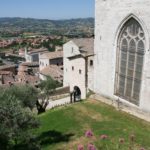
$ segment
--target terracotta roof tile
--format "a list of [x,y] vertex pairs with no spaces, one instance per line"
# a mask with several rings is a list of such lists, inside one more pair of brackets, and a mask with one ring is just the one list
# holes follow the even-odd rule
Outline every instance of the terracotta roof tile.
[[63,70],[61,70],[62,65],[61,67],[56,65],[51,65],[44,68],[44,69],[40,71],[40,74],[42,74],[46,76],[50,76],[55,80],[59,80],[57,81],[62,82],[63,76]]
[[44,48],[40,48],[42,49],[34,49],[30,51],[28,51],[28,54],[38,53],[42,53],[47,51],[48,53],[48,49]]
[[85,55],[94,54],[94,39],[92,38],[81,38],[77,39],[73,39],[70,41],[73,41],[79,48],[80,52],[84,54],[85,52]]
[[4,66],[0,66],[0,70],[6,69],[9,68],[13,68],[14,67],[15,69],[16,65],[2,65]]
[[11,75],[14,74],[10,71],[0,71],[0,75]]

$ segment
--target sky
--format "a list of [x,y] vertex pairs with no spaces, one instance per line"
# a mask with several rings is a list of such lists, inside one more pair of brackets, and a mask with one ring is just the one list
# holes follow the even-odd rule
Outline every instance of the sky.
[[49,19],[66,19],[77,18],[94,17],[94,1],[96,0],[0,0],[0,17],[17,17],[30,18]]

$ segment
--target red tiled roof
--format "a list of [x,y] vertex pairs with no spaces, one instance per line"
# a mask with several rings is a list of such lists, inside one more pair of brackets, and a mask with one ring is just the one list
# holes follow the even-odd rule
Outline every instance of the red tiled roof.
[[24,62],[19,65],[26,66],[38,66],[39,64],[39,62]]
[[26,74],[20,74],[22,75],[17,75],[17,77],[19,81],[20,82],[24,83],[28,82],[28,83],[32,84],[36,83],[40,81],[39,77]]
[[73,41],[79,48],[79,49],[83,55],[95,54],[94,53],[94,39],[92,38],[80,38],[78,39],[74,39],[70,40]]
[[17,66],[15,65],[2,65],[4,66],[0,66],[0,70],[10,68],[15,68]]
[[28,54],[38,53],[47,51],[48,53],[48,49],[44,48],[42,49],[43,48],[39,49],[34,49],[30,51],[28,51]]
[[61,67],[56,65],[51,65],[44,68],[44,69],[40,71],[40,74],[47,76],[49,76],[53,78],[55,80],[59,80],[57,81],[62,82],[63,76],[63,70],[61,70],[62,65]]
[[12,75],[13,73],[9,71],[0,71],[0,75]]
[[8,84],[10,81],[11,83],[15,82],[15,78],[11,75],[4,75],[3,78],[3,84]]

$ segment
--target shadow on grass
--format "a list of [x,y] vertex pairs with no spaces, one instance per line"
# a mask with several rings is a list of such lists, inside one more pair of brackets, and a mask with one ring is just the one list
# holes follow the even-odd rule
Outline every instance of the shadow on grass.
[[41,146],[52,144],[55,144],[61,142],[68,142],[72,136],[73,136],[75,135],[71,133],[67,134],[62,134],[61,132],[53,130],[49,130],[51,131],[44,132],[40,135],[37,137],[37,139],[40,143]]

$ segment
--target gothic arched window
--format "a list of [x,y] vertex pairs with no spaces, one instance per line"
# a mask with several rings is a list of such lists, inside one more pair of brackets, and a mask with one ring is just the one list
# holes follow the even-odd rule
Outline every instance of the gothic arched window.
[[141,83],[142,75],[142,71],[144,58],[145,44],[145,39],[144,32],[142,28],[138,22],[133,18],[131,18],[125,23],[119,35],[118,42],[118,48],[119,48],[117,56],[117,62],[118,62],[116,70],[116,79],[117,84],[116,89],[116,94],[121,97],[128,101],[137,105],[139,104],[139,99]]

